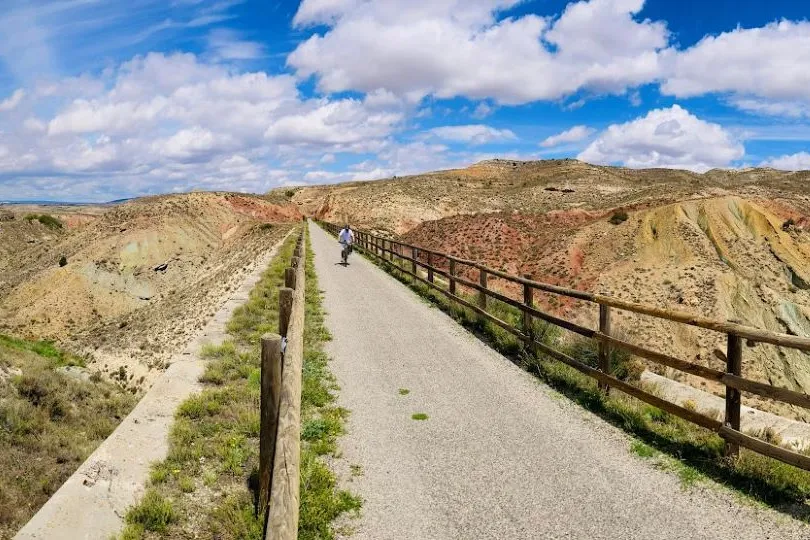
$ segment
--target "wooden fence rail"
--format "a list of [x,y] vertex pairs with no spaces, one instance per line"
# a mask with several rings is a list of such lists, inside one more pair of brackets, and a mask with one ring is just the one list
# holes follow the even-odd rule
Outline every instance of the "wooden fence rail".
[[[380,236],[364,231],[355,231],[357,246],[369,256],[393,264],[397,269],[513,334],[532,350],[556,359],[597,380],[600,388],[607,393],[614,388],[674,415],[718,433],[726,442],[726,456],[735,457],[741,446],[756,452],[810,471],[810,457],[740,432],[741,391],[810,409],[810,396],[786,388],[778,387],[744,378],[741,372],[744,339],[752,343],[765,343],[810,352],[810,338],[762,330],[731,321],[718,321],[681,311],[658,308],[606,296],[535,281],[528,277],[521,277],[488,267],[480,263]],[[724,384],[726,388],[725,415],[722,422],[662,399],[609,373],[610,348],[617,348],[646,359],[703,378]],[[623,340],[611,334],[611,310],[621,310],[713,331],[727,335],[726,370],[720,371],[676,358]],[[598,368],[594,368],[539,341],[534,337],[532,322],[536,318],[598,342]],[[533,299],[534,290],[595,304],[599,306],[599,328],[592,329],[545,312],[538,308]],[[522,316],[520,326],[515,326],[498,318],[486,309],[488,297],[520,310]],[[498,278],[519,286],[523,292],[522,301],[493,290],[488,286],[488,278]],[[477,293],[475,303],[461,297],[456,290],[459,284]],[[318,222],[323,228],[334,235],[339,234],[339,227],[330,223]],[[447,287],[436,281],[435,275],[446,277]],[[447,270],[437,265],[440,261],[447,262]]]
[[265,540],[292,540],[297,538],[300,495],[300,428],[305,300],[305,274],[306,258],[305,231],[298,238],[290,266],[285,271],[285,287],[279,288],[279,334],[266,334],[261,339],[261,367],[259,493],[257,511],[265,514]]

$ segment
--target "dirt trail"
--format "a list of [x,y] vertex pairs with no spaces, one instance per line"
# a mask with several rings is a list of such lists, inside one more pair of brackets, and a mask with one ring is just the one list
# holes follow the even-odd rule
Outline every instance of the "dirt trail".
[[[354,255],[348,268],[338,265],[339,245],[315,225],[310,228],[320,286],[325,292],[326,323],[334,337],[328,348],[340,388],[340,404],[351,411],[347,435],[340,440],[344,459],[347,486],[365,500],[360,522],[350,524],[353,539],[449,539],[604,538],[628,539],[807,538],[810,532],[805,526],[774,511],[740,504],[732,493],[706,486],[682,488],[677,478],[630,454],[629,440],[623,433],[564,399],[470,335],[440,311],[430,308],[409,290],[359,256]],[[428,414],[428,420],[412,420],[414,413]]]
[[286,236],[258,260],[241,285],[221,307],[203,330],[174,361],[114,432],[78,469],[15,537],[16,540],[43,539],[77,540],[110,538],[121,530],[127,509],[141,497],[147,482],[151,463],[164,459],[168,451],[167,437],[178,405],[191,394],[200,389],[198,378],[203,373],[206,362],[199,356],[204,345],[220,342],[226,338],[226,325],[233,311],[247,301],[249,295],[284,240]]

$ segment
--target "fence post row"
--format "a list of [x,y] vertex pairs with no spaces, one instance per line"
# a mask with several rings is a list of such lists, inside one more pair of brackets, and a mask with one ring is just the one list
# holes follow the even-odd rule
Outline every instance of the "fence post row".
[[[532,353],[541,353],[566,364],[598,381],[599,388],[608,394],[612,388],[718,434],[725,440],[725,454],[730,457],[737,456],[741,447],[806,470],[810,471],[810,457],[741,432],[741,391],[747,392],[810,410],[810,395],[742,377],[742,339],[810,352],[810,338],[757,329],[734,321],[718,321],[680,311],[652,307],[611,297],[551,284],[533,281],[530,274],[522,278],[467,260],[436,252],[436,257],[446,257],[449,263],[448,288],[434,282],[434,252],[426,250],[425,263],[420,257],[420,247],[408,246],[410,250],[411,272],[416,278],[477,312],[482,321],[491,321],[527,341]],[[611,323],[612,308],[721,333],[727,335],[727,351],[725,356],[717,352],[726,362],[726,370],[722,371],[670,356],[612,336]],[[659,397],[616,377],[611,371],[611,356],[613,348],[618,348],[661,365],[724,384],[726,388],[725,418],[721,421]],[[550,324],[598,341],[598,369],[594,368],[539,341],[535,319],[540,319]],[[599,304],[599,326],[597,331],[542,311],[535,306],[534,289],[560,296]],[[459,274],[457,263],[479,269],[476,305],[457,293],[458,280],[464,281],[464,273]],[[486,310],[488,296],[522,311],[522,322],[515,324],[502,320]],[[488,289],[488,274],[522,285],[523,302],[497,291]],[[385,239],[362,231],[359,236],[367,247],[367,254],[378,257],[385,252]],[[404,269],[404,245],[397,243],[397,254]],[[324,223],[326,229],[337,235],[338,228]],[[425,266],[428,279],[421,278],[419,268]]]
[[[279,430],[281,412],[285,364],[284,341],[288,334],[294,309],[303,310],[303,305],[295,305],[297,286],[304,284],[298,282],[298,272],[303,276],[303,268],[298,268],[304,256],[303,231],[298,238],[290,260],[290,267],[285,268],[284,275],[285,286],[278,289],[279,313],[279,334],[267,333],[260,338],[261,351],[260,380],[259,491],[256,512],[261,512],[269,517],[270,508],[275,504],[286,507],[288,503],[285,498],[289,494],[277,495],[274,490],[273,479],[275,472],[276,451],[281,437]],[[287,521],[295,521],[297,530],[297,511],[283,517]],[[303,302],[303,291],[298,291],[298,301]],[[299,328],[295,331],[299,333],[303,330]],[[287,534],[285,538],[294,538]],[[288,512],[285,508],[279,511]]]
[[[725,425],[737,431],[740,431],[741,407],[741,394],[738,389],[727,386],[725,403],[726,407],[725,414]],[[742,352],[742,338],[733,334],[728,334],[727,339],[727,367],[726,372],[731,375],[736,376],[741,376]],[[736,457],[739,453],[739,445],[728,441],[725,441],[725,455],[728,457]]]

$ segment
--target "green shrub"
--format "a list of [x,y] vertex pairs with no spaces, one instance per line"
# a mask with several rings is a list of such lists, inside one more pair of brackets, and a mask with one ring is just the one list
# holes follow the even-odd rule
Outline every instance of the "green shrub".
[[164,532],[169,524],[173,522],[177,517],[171,501],[163,497],[155,489],[150,489],[146,493],[140,503],[132,508],[127,512],[126,519],[128,524],[137,525],[148,531],[159,532]]
[[63,229],[63,223],[58,219],[50,215],[44,214],[38,215],[34,214],[29,214],[24,218],[29,221],[38,221],[42,224],[49,228],[54,229]]
[[[609,355],[610,365],[610,373],[621,380],[630,381],[638,381],[644,370],[643,364],[626,351],[615,347],[611,347]],[[572,340],[570,344],[566,347],[565,353],[575,359],[591,367],[595,368],[599,368],[598,349],[598,343],[592,340],[582,337],[577,337]]]
[[614,212],[612,216],[610,217],[609,222],[614,225],[618,225],[626,221],[629,217],[627,213],[622,210]]

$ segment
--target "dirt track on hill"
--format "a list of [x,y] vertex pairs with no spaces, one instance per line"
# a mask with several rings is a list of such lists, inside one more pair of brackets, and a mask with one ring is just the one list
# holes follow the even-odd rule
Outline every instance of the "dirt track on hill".
[[[572,404],[499,355],[360,256],[354,254],[349,267],[338,266],[339,246],[314,224],[310,228],[320,286],[325,290],[326,323],[334,337],[328,348],[340,388],[340,404],[351,411],[347,435],[341,440],[342,466],[357,465],[354,476],[345,470],[346,486],[365,500],[361,519],[348,525],[355,530],[352,539],[524,539],[528,538],[705,539],[798,539],[810,536],[807,526],[771,510],[740,504],[733,494],[704,483],[684,489],[675,475],[660,470],[628,452],[630,438],[598,418]],[[412,420],[414,413],[428,414],[428,420]]]

